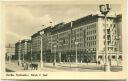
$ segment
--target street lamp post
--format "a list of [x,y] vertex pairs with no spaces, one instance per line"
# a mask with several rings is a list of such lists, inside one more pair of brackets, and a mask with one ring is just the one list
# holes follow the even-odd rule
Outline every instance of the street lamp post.
[[11,63],[11,53],[9,53],[9,63]]
[[88,50],[90,49],[86,49],[86,60],[87,58],[86,62],[88,66],[88,58],[89,60],[88,56],[88,52],[89,54]]
[[75,42],[76,48],[76,64],[78,64],[78,60],[77,56],[78,52],[77,54],[77,48],[78,42]]
[[61,65],[61,52],[59,52],[59,61]]
[[72,33],[73,21],[71,21],[71,27],[70,40],[70,69],[71,67],[71,56],[72,44]]
[[24,62],[24,57],[25,53],[24,55],[25,52],[23,52],[23,57],[22,61]]
[[110,66],[108,60],[108,55],[107,50],[108,52],[107,41],[107,32],[106,21],[107,17],[106,16],[110,10],[111,9],[109,4],[104,4],[106,5],[101,5],[99,6],[100,8],[101,15],[102,14],[106,17],[104,18],[105,20],[105,63],[104,70],[106,71],[110,71]]
[[41,47],[40,60],[40,64],[42,69],[43,67],[43,60],[42,55],[43,57],[43,52],[42,47],[43,49],[42,44],[43,46],[42,42],[42,38],[43,40],[42,36],[44,33],[44,31],[42,31],[40,33],[41,43]]
[[25,62],[26,59],[27,58],[25,58],[27,54],[27,41],[25,41],[25,45],[24,46],[25,50],[24,51],[24,56],[23,54],[24,58],[23,56]]
[[117,67],[118,65],[118,60],[119,48],[119,44],[120,36],[118,36],[115,38],[117,41],[117,49],[118,47],[116,55]]
[[32,63],[32,50],[33,52],[32,47],[32,43],[31,45],[31,55],[30,60]]
[[19,44],[18,56],[18,65],[21,65],[21,41],[19,41],[20,46]]
[[54,57],[54,61],[53,66],[55,66],[56,62],[56,57],[57,47],[58,46],[54,45],[55,50]]

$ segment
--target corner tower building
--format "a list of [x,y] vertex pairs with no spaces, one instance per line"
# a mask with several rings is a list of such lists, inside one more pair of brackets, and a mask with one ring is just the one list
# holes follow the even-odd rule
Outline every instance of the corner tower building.
[[[52,51],[50,52],[54,53],[56,50],[56,55],[57,59],[55,60],[59,61],[59,59],[63,62],[75,62],[76,58],[76,47],[75,42],[78,42],[77,49],[78,55],[77,53],[77,58],[78,62],[97,62],[98,58],[100,58],[104,60],[105,54],[105,26],[106,24],[107,30],[107,45],[108,57],[111,58],[116,58],[117,53],[118,49],[116,45],[118,43],[116,39],[119,35],[118,33],[117,16],[112,17],[112,16],[107,17],[107,19],[106,23],[105,25],[104,17],[105,16],[95,15],[89,15],[85,17],[84,17],[68,23],[64,24],[58,25],[52,28],[51,35],[52,41],[51,39],[52,45],[51,44]],[[53,46],[56,45],[56,48]]]

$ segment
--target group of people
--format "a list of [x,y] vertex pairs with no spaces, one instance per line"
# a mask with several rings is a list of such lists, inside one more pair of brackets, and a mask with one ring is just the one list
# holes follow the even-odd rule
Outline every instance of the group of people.
[[[30,70],[28,69],[33,70],[37,70],[38,68],[38,63],[31,62],[27,62],[23,61],[22,63],[21,61],[21,65],[24,69],[25,70]],[[19,61],[18,64],[19,65],[20,65]]]

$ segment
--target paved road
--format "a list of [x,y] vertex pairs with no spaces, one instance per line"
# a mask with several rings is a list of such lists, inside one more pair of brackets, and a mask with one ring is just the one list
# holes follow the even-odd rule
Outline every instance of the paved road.
[[[84,64],[86,63],[81,64],[77,64],[77,65],[74,63],[71,64],[67,63],[63,63],[59,64],[61,63],[56,63],[56,64],[54,67],[52,63],[46,63],[42,64],[45,66],[41,69],[40,67],[40,63],[39,66],[38,70],[31,70],[30,68],[27,70],[23,70],[25,69],[21,66],[18,66],[17,63],[6,63],[6,70],[7,72],[14,71],[19,71],[17,72],[23,71],[27,72],[32,71],[36,71],[51,72],[61,72],[65,71],[72,72],[76,71],[77,72],[103,72],[104,71],[104,67],[102,66],[98,66],[95,64],[94,63],[90,64]],[[116,71],[121,71],[122,69],[122,67],[111,67],[111,71],[118,72]]]

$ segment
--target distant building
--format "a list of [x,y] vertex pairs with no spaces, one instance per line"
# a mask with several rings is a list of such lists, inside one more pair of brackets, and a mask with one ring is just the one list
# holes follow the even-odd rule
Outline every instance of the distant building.
[[24,61],[25,60],[30,61],[31,59],[31,40],[27,39],[23,39],[25,40],[22,40],[16,43],[15,46],[15,56],[17,60],[23,60]]
[[15,46],[12,44],[8,44],[10,45],[6,46],[6,60],[12,59],[10,60],[14,59],[12,60],[16,59],[14,58],[15,52]]
[[21,59],[29,61],[31,60],[31,40],[27,39],[25,39],[21,41]]
[[19,40],[16,44],[15,42],[15,54],[16,60],[20,60],[22,59],[18,57],[21,57],[21,42]]

